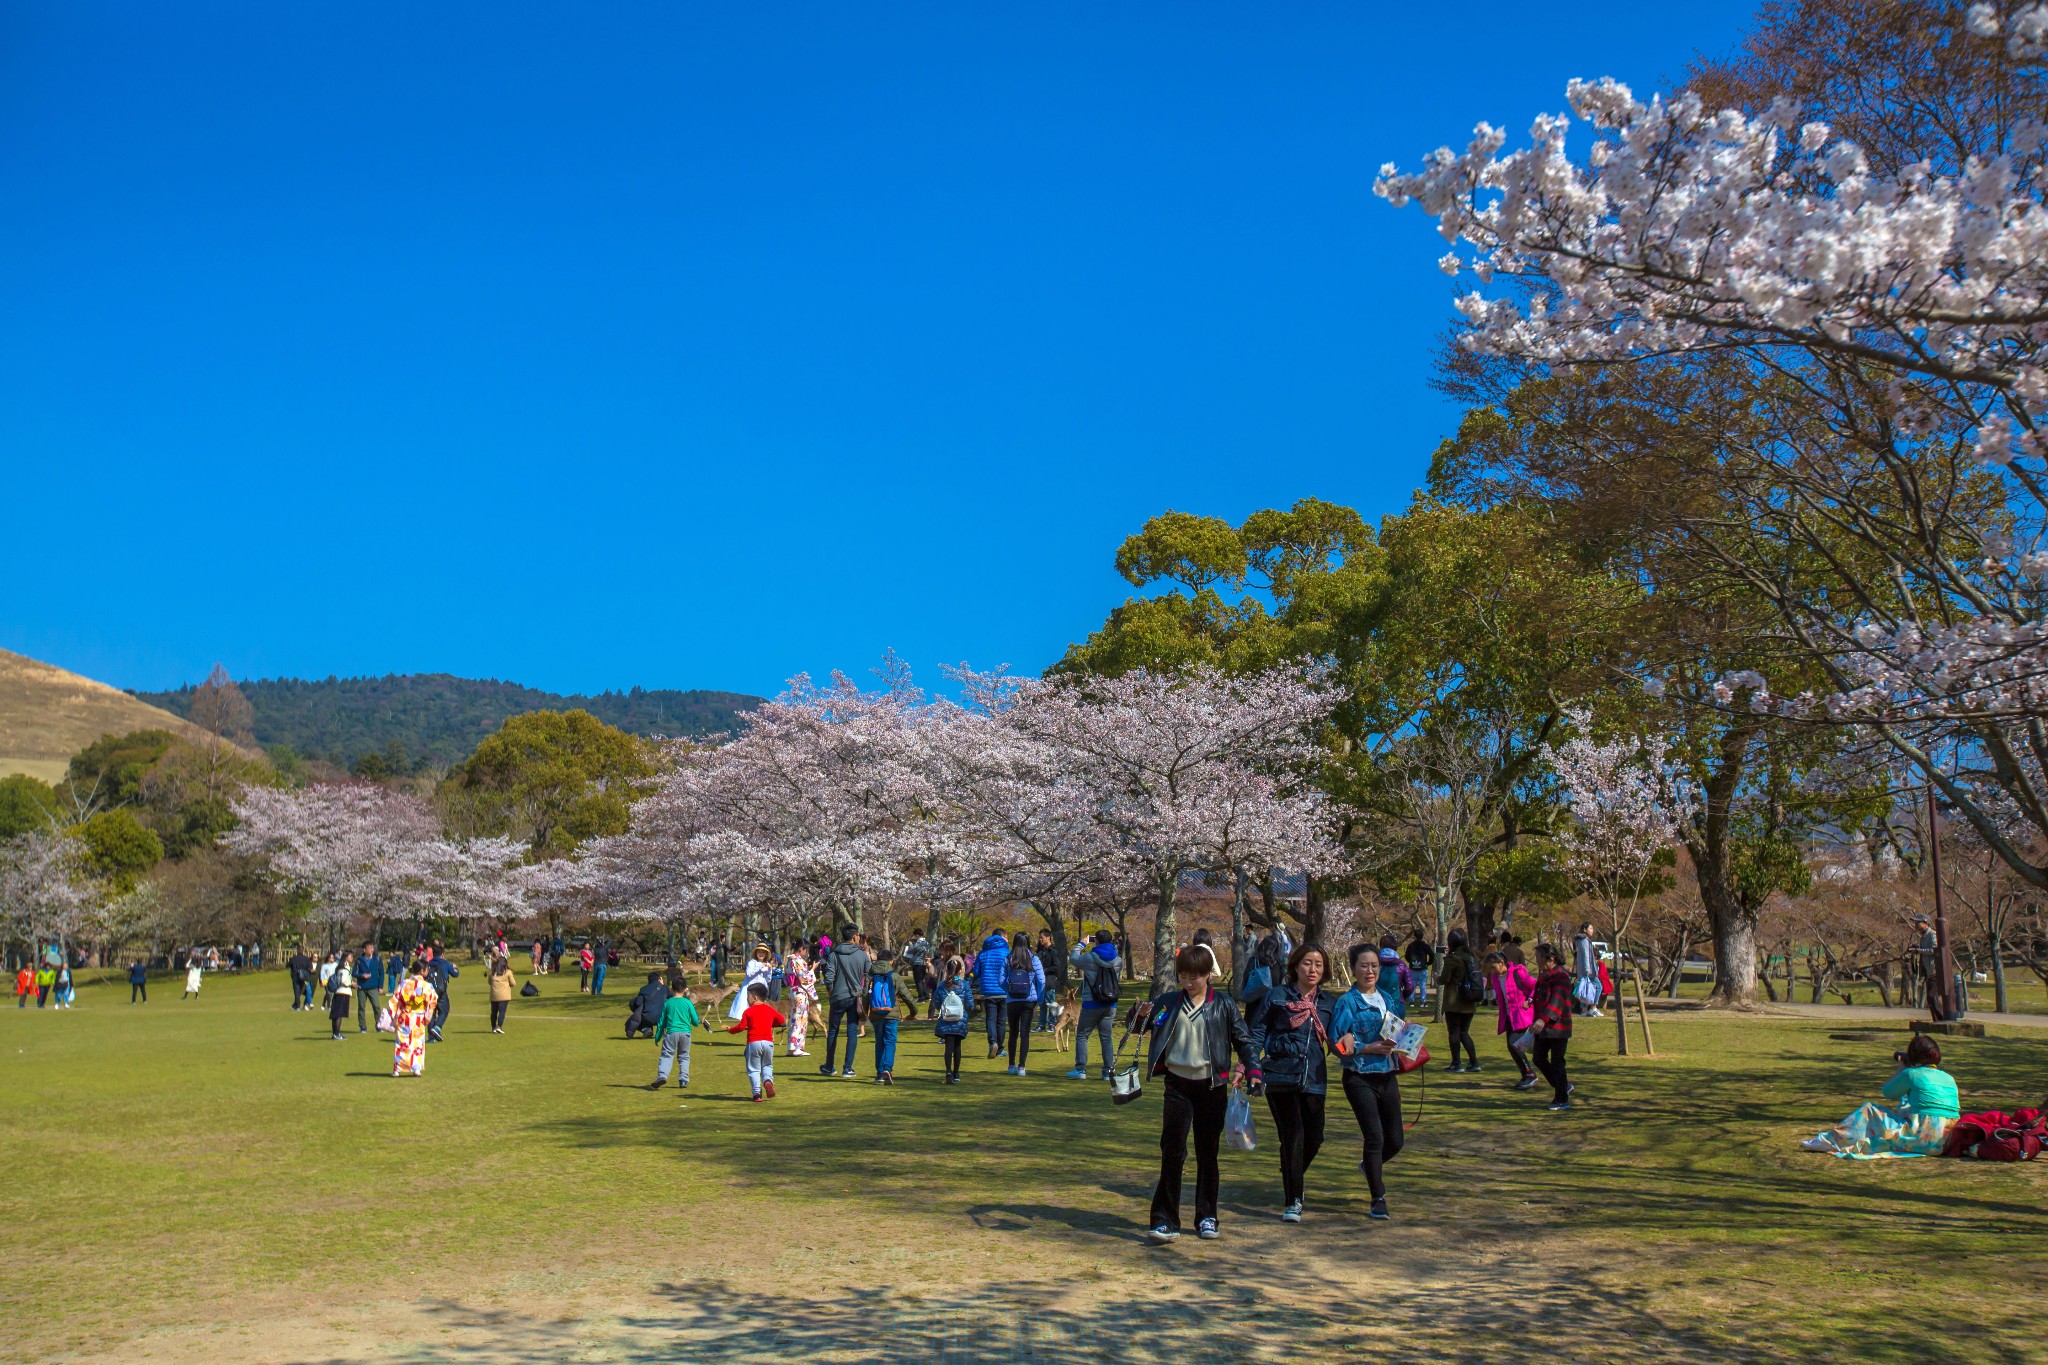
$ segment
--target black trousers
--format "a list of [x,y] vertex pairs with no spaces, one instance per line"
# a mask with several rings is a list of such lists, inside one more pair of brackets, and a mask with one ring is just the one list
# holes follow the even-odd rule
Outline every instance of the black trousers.
[[1266,1099],[1276,1127],[1285,1201],[1291,1203],[1305,1198],[1305,1171],[1312,1164],[1322,1145],[1325,1129],[1326,1096],[1298,1090],[1283,1091],[1268,1090]]
[[1180,1199],[1190,1128],[1193,1134],[1197,1168],[1195,1210],[1197,1220],[1216,1217],[1220,1183],[1219,1151],[1229,1088],[1206,1079],[1191,1081],[1168,1072],[1164,1073],[1160,1172],[1151,1203],[1150,1224],[1181,1228]]
[[138,998],[145,1003],[147,999],[146,984],[131,982],[131,1003],[135,1003]]
[[1375,1199],[1384,1198],[1383,1164],[1398,1155],[1404,1144],[1398,1076],[1394,1072],[1359,1073],[1346,1070],[1343,1076],[1345,1093],[1359,1125],[1363,1139],[1362,1160],[1371,1195]]
[[291,977],[292,1001],[292,1008],[297,1011],[303,1007],[305,990],[305,977],[294,973]]
[[1008,1006],[1008,1039],[1007,1052],[1010,1065],[1022,1068],[1025,1064],[1030,1046],[1032,1026],[1037,1005],[1029,1001],[1009,1001]]
[[[1522,1077],[1527,1078],[1533,1073],[1528,1053],[1516,1047],[1511,1041],[1506,1044],[1511,1059],[1517,1067]],[[1514,1034],[1508,1034],[1507,1038],[1512,1038]]]
[[843,1023],[846,1029],[847,1041],[844,1062],[844,1069],[850,1073],[854,1067],[859,1038],[859,1018],[857,1001],[831,1002],[826,1039],[826,1052],[822,1070],[829,1071],[833,1069],[839,1035]]
[[942,1039],[944,1051],[944,1070],[947,1075],[956,1076],[960,1074],[961,1066],[963,1037],[947,1036]]
[[1551,1083],[1554,1093],[1553,1102],[1562,1103],[1568,1099],[1569,1087],[1566,1065],[1566,1049],[1570,1036],[1544,1037],[1539,1035],[1535,1041],[1534,1062],[1536,1069]]
[[492,1001],[490,1007],[491,1027],[495,1029],[502,1028],[505,1024],[509,1008],[509,1001]]
[[1461,1045],[1471,1065],[1478,1066],[1478,1060],[1470,1031],[1474,1014],[1467,1012],[1447,1012],[1445,1018],[1450,1049],[1450,1063],[1454,1065],[1459,1061]]

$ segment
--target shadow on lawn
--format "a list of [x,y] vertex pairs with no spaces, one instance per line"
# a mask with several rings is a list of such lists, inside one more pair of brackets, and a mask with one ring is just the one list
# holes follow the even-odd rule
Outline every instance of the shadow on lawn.
[[[439,1342],[417,1345],[386,1358],[428,1365],[475,1359],[529,1365],[568,1359],[617,1362],[916,1361],[923,1365],[987,1365],[1080,1360],[1197,1363],[1298,1361],[1313,1352],[1544,1363],[1560,1358],[1562,1325],[1579,1324],[1566,1355],[1573,1359],[1640,1358],[1702,1363],[1763,1358],[1683,1331],[1576,1276],[1555,1276],[1543,1284],[1453,1286],[1399,1274],[1366,1294],[1357,1286],[1358,1267],[1261,1267],[1254,1273],[1233,1273],[1227,1252],[1187,1256],[1177,1249],[1149,1252],[1144,1285],[991,1282],[923,1292],[878,1284],[871,1290],[818,1298],[779,1294],[772,1286],[712,1280],[662,1285],[639,1310],[563,1323],[441,1299],[426,1306]],[[1344,1274],[1345,1286],[1323,1277]]]

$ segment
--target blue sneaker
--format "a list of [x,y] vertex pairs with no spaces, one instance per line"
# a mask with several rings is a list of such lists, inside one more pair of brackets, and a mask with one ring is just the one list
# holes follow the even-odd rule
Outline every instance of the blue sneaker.
[[1177,1240],[1181,1234],[1178,1229],[1163,1223],[1150,1229],[1146,1235],[1149,1241],[1156,1245],[1164,1245]]
[[1087,1073],[1082,1068],[1073,1068],[1065,1075],[1069,1079],[1086,1079]]

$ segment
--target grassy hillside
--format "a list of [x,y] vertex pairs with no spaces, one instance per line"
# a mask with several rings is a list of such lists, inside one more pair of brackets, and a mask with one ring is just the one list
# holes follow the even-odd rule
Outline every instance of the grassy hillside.
[[105,734],[124,734],[143,729],[161,729],[198,738],[203,734],[177,716],[108,685],[9,651],[0,650],[0,776],[23,772],[52,783],[64,777],[69,758]]
[[[530,711],[582,709],[628,732],[642,735],[699,736],[736,728],[739,716],[759,703],[760,698],[728,692],[637,689],[586,696],[554,694],[508,682],[429,674],[373,678],[275,679],[238,682],[254,711],[254,734],[263,745],[287,744],[301,754],[347,765],[367,754],[387,752],[395,743],[411,761],[444,766],[458,762],[508,717]],[[137,694],[142,700],[181,716],[188,712],[196,688],[189,686],[175,691]]]

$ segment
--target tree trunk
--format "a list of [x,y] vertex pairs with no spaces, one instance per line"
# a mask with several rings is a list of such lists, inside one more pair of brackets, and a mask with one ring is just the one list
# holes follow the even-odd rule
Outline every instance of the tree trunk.
[[1990,934],[1990,949],[1996,1013],[2004,1014],[2008,1012],[2007,984],[2004,967],[2002,933],[1995,927]]
[[[1639,1019],[1642,1032],[1646,1056],[1655,1056],[1654,1046],[1640,969],[1631,972],[1635,986]],[[1621,998],[1620,985],[1617,981],[1617,1004]]]
[[1178,948],[1175,898],[1178,876],[1169,874],[1157,880],[1157,907],[1155,917],[1153,971],[1153,990],[1156,995],[1163,984],[1174,981],[1173,960]]
[[1716,962],[1715,978],[1709,997],[1713,1004],[1742,1006],[1753,1005],[1756,985],[1755,940],[1758,916],[1741,905],[1721,872],[1701,862],[1698,867],[1700,894],[1707,913]]
[[1499,903],[1490,899],[1476,900],[1468,896],[1464,902],[1464,915],[1469,948],[1483,957],[1491,946],[1496,930]]
[[1249,933],[1246,904],[1249,878],[1241,868],[1235,871],[1235,892],[1232,905],[1231,946],[1232,961],[1231,968],[1232,996],[1241,996],[1245,977],[1249,963]]

